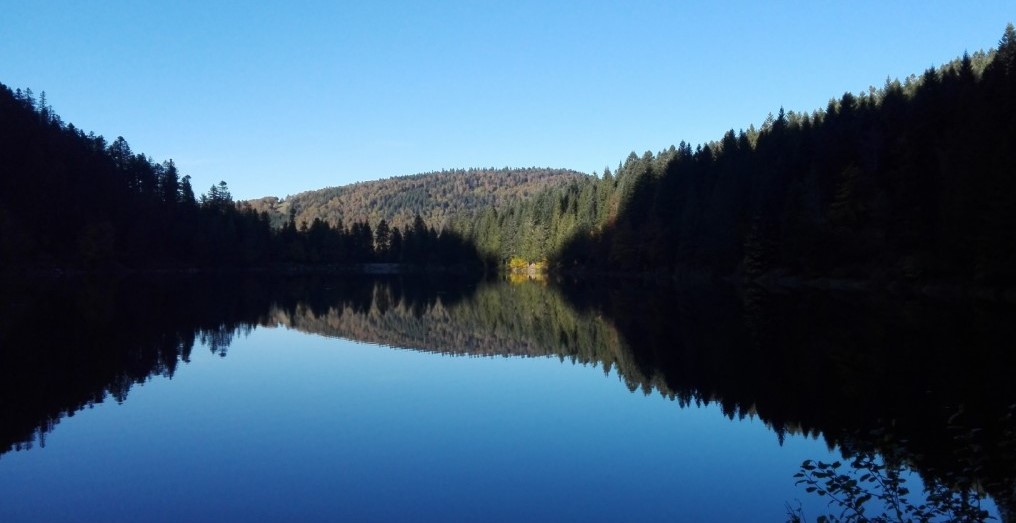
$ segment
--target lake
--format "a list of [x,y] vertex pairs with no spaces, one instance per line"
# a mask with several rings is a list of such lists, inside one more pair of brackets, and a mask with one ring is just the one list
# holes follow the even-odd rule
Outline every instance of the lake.
[[[857,456],[876,456],[919,494],[922,483],[948,493],[956,511],[978,505],[999,519],[999,507],[1013,507],[1016,388],[1012,383],[1012,307],[982,302],[944,303],[911,297],[802,293],[775,295],[756,289],[669,289],[658,284],[401,278],[219,277],[8,283],[0,316],[0,503],[0,521],[786,521],[789,505],[809,519],[843,510],[794,482],[804,460],[847,463]],[[971,490],[987,499],[961,498]]]

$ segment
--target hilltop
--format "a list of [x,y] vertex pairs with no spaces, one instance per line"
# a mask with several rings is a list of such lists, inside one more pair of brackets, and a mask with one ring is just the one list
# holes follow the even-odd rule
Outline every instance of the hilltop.
[[383,219],[393,226],[408,227],[418,213],[429,225],[440,229],[455,216],[487,208],[501,208],[545,190],[561,187],[591,176],[571,170],[532,167],[528,168],[479,168],[447,170],[369,181],[305,192],[284,198],[268,197],[241,202],[242,206],[248,207],[258,212],[267,212],[274,227],[279,228],[288,221],[291,214],[297,226],[305,222],[310,225],[318,218],[334,226],[341,222],[347,225],[356,222],[376,223]]

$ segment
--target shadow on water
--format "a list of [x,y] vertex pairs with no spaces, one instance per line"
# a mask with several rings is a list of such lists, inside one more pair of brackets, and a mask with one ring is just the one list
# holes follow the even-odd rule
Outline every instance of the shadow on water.
[[[852,478],[864,486],[865,463],[916,470],[929,488],[990,494],[1006,520],[1014,506],[1016,381],[1011,380],[1014,312],[1002,305],[979,303],[936,303],[908,299],[812,293],[777,295],[753,289],[694,289],[681,292],[636,284],[615,285],[568,282],[483,282],[395,277],[377,279],[294,277],[236,279],[231,277],[101,281],[7,286],[0,309],[0,450],[25,449],[43,443],[60,419],[109,398],[124,402],[132,386],[156,376],[173,376],[197,346],[225,356],[233,337],[260,327],[280,327],[409,349],[467,356],[552,357],[615,371],[629,390],[661,394],[683,405],[717,403],[729,418],[759,417],[782,439],[794,433],[823,438],[846,458],[833,475],[814,462],[801,469],[802,488],[848,496]],[[878,499],[878,493],[854,492],[851,504],[869,494]]]

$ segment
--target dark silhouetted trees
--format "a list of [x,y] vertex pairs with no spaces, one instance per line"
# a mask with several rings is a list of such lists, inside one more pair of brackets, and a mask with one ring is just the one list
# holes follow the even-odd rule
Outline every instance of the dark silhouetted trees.
[[100,136],[85,133],[61,121],[43,97],[36,101],[31,90],[13,91],[0,84],[0,242],[0,268],[16,269],[65,268],[92,270],[197,267],[263,267],[281,264],[341,264],[395,261],[411,264],[479,265],[479,256],[452,232],[436,233],[420,218],[403,232],[393,231],[385,221],[379,221],[376,233],[367,221],[355,221],[348,227],[318,219],[297,228],[295,209],[284,227],[273,229],[268,215],[248,205],[236,205],[225,180],[210,187],[206,193],[195,197],[189,176],[181,176],[173,160],[157,163],[145,155],[134,152],[122,136],[109,144]]
[[581,267],[613,271],[693,272],[753,277],[768,274],[909,281],[949,280],[1012,286],[1016,281],[1016,170],[1016,40],[1010,24],[996,51],[971,55],[916,76],[856,95],[848,92],[812,114],[780,111],[757,129],[726,133],[720,140],[693,148],[685,143],[657,153],[631,154],[613,173],[606,169],[601,177],[576,180],[501,209],[484,209],[454,222],[454,227],[484,252],[504,260],[517,256],[530,260],[548,259],[559,268]]

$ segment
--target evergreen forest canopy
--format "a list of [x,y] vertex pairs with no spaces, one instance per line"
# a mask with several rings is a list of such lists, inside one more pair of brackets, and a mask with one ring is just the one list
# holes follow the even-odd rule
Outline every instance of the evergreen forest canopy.
[[813,114],[781,111],[758,128],[726,133],[720,140],[693,148],[686,142],[658,153],[632,154],[613,172],[605,169],[602,178],[542,169],[457,171],[366,183],[274,200],[235,204],[224,181],[199,197],[171,161],[160,163],[132,150],[122,137],[110,142],[64,123],[41,95],[0,86],[0,261],[6,267],[192,267],[387,261],[437,265],[546,260],[554,268],[717,276],[835,278],[887,281],[953,281],[1000,287],[1016,285],[1016,176],[1016,32],[1009,23],[996,51],[982,52],[857,95],[848,93]]

